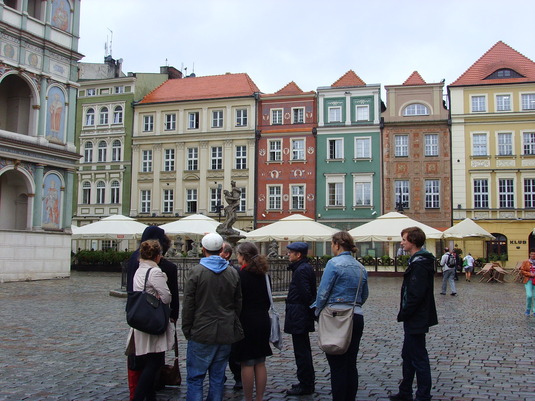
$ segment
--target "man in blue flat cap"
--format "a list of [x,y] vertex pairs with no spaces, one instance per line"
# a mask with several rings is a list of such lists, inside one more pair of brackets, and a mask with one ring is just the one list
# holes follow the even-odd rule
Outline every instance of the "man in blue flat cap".
[[310,306],[315,300],[317,291],[315,273],[307,258],[308,244],[304,242],[295,242],[287,245],[290,264],[287,269],[292,271],[292,279],[290,284],[286,301],[286,310],[284,332],[292,335],[292,339],[297,369],[297,377],[299,382],[285,392],[289,395],[306,395],[314,393],[315,381],[315,376],[309,334],[314,331],[314,313]]

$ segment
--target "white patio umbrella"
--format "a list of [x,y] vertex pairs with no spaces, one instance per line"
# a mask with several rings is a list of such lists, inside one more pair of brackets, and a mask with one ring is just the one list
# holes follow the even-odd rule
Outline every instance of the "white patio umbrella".
[[[180,235],[199,236],[203,236],[208,233],[215,233],[217,228],[221,223],[213,218],[200,214],[195,214],[177,220],[173,222],[167,223],[160,226],[167,235]],[[242,236],[245,232],[236,229]]]
[[442,238],[443,233],[438,230],[412,219],[405,215],[397,212],[391,212],[381,216],[374,220],[349,230],[349,232],[357,242],[368,242],[372,241],[379,242],[401,242],[401,236],[400,234],[403,229],[409,227],[416,226],[421,228],[429,239],[438,239]]
[[333,234],[339,230],[317,222],[310,218],[300,214],[296,214],[283,218],[278,221],[252,231],[245,234],[247,240],[262,242],[275,240],[276,241],[327,241],[331,240]]
[[141,236],[147,225],[136,221],[135,219],[121,215],[112,215],[101,219],[97,222],[86,225],[85,226],[77,227],[73,230],[72,239],[133,239],[141,237]]
[[465,218],[465,219],[444,231],[444,238],[452,238],[463,239],[468,238],[479,239],[477,238],[486,239],[495,239],[495,237],[472,220],[469,218]]

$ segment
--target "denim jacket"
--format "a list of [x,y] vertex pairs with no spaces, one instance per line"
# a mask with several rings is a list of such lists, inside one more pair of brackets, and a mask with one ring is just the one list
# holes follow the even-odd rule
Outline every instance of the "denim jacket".
[[357,304],[361,305],[364,304],[368,297],[367,271],[356,259],[352,257],[350,251],[345,251],[329,260],[324,270],[318,290],[316,300],[311,307],[316,307],[316,316],[325,306],[335,304],[347,304],[351,305],[355,301],[356,291],[359,284],[360,275],[362,279],[360,286],[360,290],[357,299]]

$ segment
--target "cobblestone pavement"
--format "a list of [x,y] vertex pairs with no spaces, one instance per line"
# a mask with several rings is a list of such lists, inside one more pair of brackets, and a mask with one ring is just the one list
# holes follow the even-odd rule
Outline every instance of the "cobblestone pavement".
[[[73,272],[71,279],[8,283],[0,284],[0,400],[128,400],[124,346],[128,328],[124,318],[125,299],[110,296],[109,291],[119,287],[120,275],[113,273]],[[535,341],[535,317],[524,317],[524,287],[517,283],[493,284],[458,281],[458,297],[439,295],[441,278],[437,276],[435,289],[440,324],[431,329],[428,339],[434,385],[433,400],[481,401],[486,400],[535,401],[534,355],[534,348],[528,345]],[[387,401],[388,392],[396,392],[401,373],[402,326],[395,322],[401,278],[383,277],[369,277],[370,297],[365,306],[365,326],[358,362],[360,378],[357,400]],[[317,378],[316,393],[310,396],[286,397],[283,392],[295,381],[295,368],[290,336],[285,335],[285,345],[282,351],[274,350],[274,356],[267,359],[269,380],[264,400],[330,400],[329,370],[324,355],[314,346],[314,359]],[[158,400],[185,400],[185,385],[173,388],[169,387],[158,394]],[[243,400],[243,394],[232,390],[233,380],[229,379],[224,399],[232,401]],[[185,378],[185,341],[180,331],[181,372]],[[279,301],[276,306],[283,313],[284,303]]]

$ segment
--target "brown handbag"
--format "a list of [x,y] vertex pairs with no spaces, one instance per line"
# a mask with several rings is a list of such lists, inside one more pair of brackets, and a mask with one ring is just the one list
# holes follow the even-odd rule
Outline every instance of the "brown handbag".
[[165,365],[161,368],[160,373],[160,384],[162,387],[167,385],[170,386],[179,386],[181,383],[181,376],[178,363],[178,344],[176,331],[175,329],[174,340],[174,346],[175,356],[173,365]]

